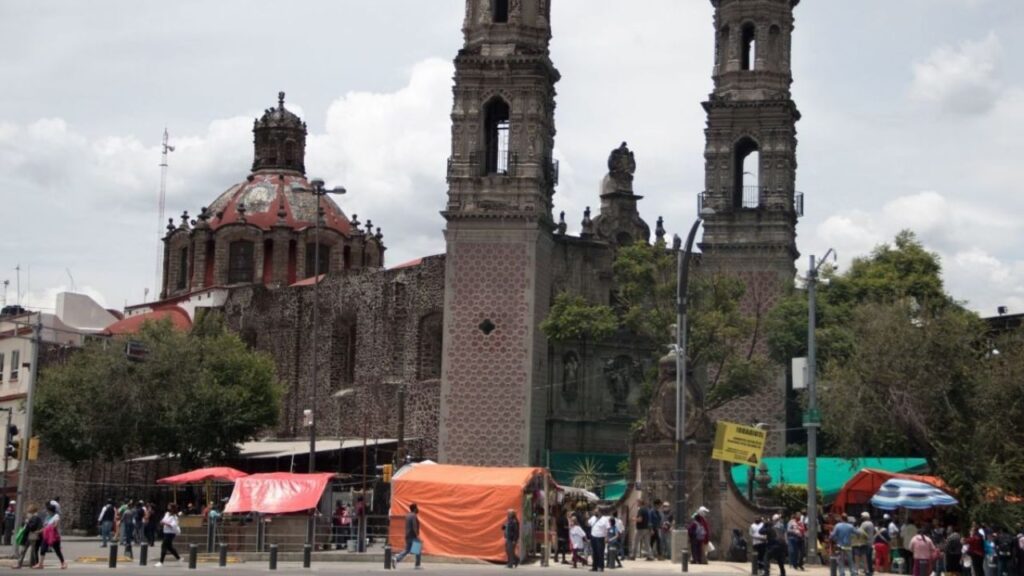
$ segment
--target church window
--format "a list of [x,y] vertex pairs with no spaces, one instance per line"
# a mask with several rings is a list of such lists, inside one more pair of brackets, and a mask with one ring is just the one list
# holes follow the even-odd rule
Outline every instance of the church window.
[[20,350],[11,350],[11,362],[9,382],[17,382],[19,378],[20,362]]
[[333,346],[331,361],[333,365],[331,371],[332,376],[338,376],[342,383],[349,384],[354,383],[356,356],[357,323],[355,317],[348,317],[336,323],[333,329],[334,333],[332,338]]
[[756,31],[755,27],[751,22],[742,27],[742,66],[741,70],[754,70],[756,58]]
[[434,312],[423,317],[420,322],[418,341],[417,380],[439,379],[441,375],[443,335],[443,316],[441,312]]
[[508,0],[493,0],[493,22],[498,23],[507,23],[509,15],[509,4]]
[[485,108],[486,152],[486,173],[505,175],[509,173],[509,149],[510,113],[508,104],[498,97],[488,103]]
[[734,160],[733,203],[734,208],[754,208],[759,206],[760,202],[759,169],[759,151],[758,144],[750,138],[743,138],[736,144]]
[[187,288],[188,278],[188,248],[181,248],[179,252],[178,271],[177,284],[176,289],[181,290]]
[[229,247],[228,278],[228,284],[252,282],[254,269],[254,243],[250,241],[240,240],[231,243]]
[[311,277],[317,274],[324,274],[329,272],[330,252],[330,246],[321,243],[319,247],[319,263],[316,267],[317,262],[316,243],[307,243],[305,258],[305,271],[306,277]]
[[351,246],[343,246],[343,266],[346,271],[351,268],[352,261],[351,252]]
[[284,157],[286,166],[291,167],[295,165],[295,141],[290,139],[285,141],[284,148]]

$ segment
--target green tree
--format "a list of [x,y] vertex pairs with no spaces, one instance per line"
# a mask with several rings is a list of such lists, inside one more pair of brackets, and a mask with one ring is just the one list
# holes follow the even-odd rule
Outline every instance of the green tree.
[[176,331],[169,322],[147,323],[134,341],[145,350],[144,358],[132,360],[125,353],[125,341],[117,340],[91,342],[65,364],[47,368],[41,375],[36,407],[42,440],[66,461],[77,463],[94,458],[116,460],[147,452],[177,455],[185,466],[221,461],[237,453],[237,443],[251,439],[261,430],[276,424],[283,392],[276,379],[273,363],[268,355],[248,350],[238,337],[226,330],[216,315],[208,314],[189,332]]

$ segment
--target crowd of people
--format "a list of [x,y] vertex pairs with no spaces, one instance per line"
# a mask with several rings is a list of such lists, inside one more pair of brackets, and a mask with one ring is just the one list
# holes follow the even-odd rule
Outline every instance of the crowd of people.
[[905,521],[901,524],[887,513],[876,526],[868,512],[863,512],[859,520],[852,517],[829,519],[833,525],[828,534],[827,553],[836,558],[839,576],[845,576],[847,569],[854,576],[861,574],[872,576],[876,572],[893,572],[924,576],[945,574],[963,576],[1016,576],[1024,574],[1024,527],[1014,531],[1003,528],[983,526],[973,523],[963,532],[953,523],[944,523],[938,518],[928,521]]
[[[178,561],[181,557],[174,546],[174,538],[181,533],[178,506],[173,503],[169,504],[163,515],[159,515],[155,503],[128,498],[119,506],[111,499],[100,510],[97,520],[101,541],[101,547],[106,547],[112,542],[122,544],[126,558],[133,559],[133,544],[146,542],[148,546],[154,546],[159,533],[161,543],[160,559],[156,566],[161,566],[169,553]],[[219,516],[219,511],[211,505],[206,512],[208,520],[214,523]]]

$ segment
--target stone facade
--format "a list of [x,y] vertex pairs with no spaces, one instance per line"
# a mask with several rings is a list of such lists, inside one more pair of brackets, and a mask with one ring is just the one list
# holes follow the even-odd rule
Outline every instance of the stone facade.
[[[651,227],[639,216],[633,178],[638,163],[624,142],[612,151],[596,200],[601,204],[596,216],[585,210],[580,236],[567,235],[564,212],[556,222],[551,211],[559,167],[553,159],[556,70],[549,57],[550,5],[548,1],[467,0],[463,46],[456,57],[444,254],[384,270],[381,232],[346,216],[326,198],[319,245],[327,251],[322,283],[295,281],[308,276],[316,203],[306,191],[301,157],[283,166],[284,149],[265,142],[304,141],[305,125],[285,113],[282,100],[255,128],[277,127],[269,141],[257,136],[255,172],[190,222],[187,218],[167,236],[165,292],[174,293],[188,274],[185,292],[214,283],[232,286],[222,313],[249,344],[272,354],[287,390],[278,436],[302,436],[302,409],[315,406],[320,435],[396,437],[401,386],[405,388],[405,437],[413,438],[412,455],[454,463],[500,465],[541,464],[545,451],[623,453],[630,449],[631,425],[644,416],[637,406],[656,351],[623,333],[605,342],[548,342],[539,327],[555,297],[564,290],[596,303],[615,304],[612,265],[617,247],[651,240]],[[714,91],[708,101],[707,187],[701,201],[709,209],[698,272],[741,275],[748,287],[743,308],[752,315],[764,314],[795,271],[795,224],[799,213],[795,185],[795,121],[800,117],[789,97],[789,47],[793,0],[714,0],[717,53]],[[774,388],[732,404],[713,416],[785,428],[785,376],[780,369]],[[253,273],[245,282],[232,283],[232,244],[252,241]],[[761,150],[760,183],[751,199],[743,195],[741,163],[752,150]],[[752,64],[743,58],[754,41],[763,46]],[[666,232],[659,217],[654,235],[663,241]],[[781,436],[771,443],[771,453],[782,451]],[[317,333],[313,333],[313,302],[317,299]],[[332,395],[349,387],[354,392],[339,400]]]

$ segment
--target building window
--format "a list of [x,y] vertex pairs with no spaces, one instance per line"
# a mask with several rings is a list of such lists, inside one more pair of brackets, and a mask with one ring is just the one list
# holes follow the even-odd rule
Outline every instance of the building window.
[[733,197],[733,207],[738,208],[757,208],[760,204],[759,168],[759,148],[757,143],[749,138],[743,138],[736,144],[734,160]]
[[182,248],[179,253],[178,274],[176,289],[181,290],[186,289],[188,282],[188,248]]
[[232,242],[229,247],[228,284],[245,283],[253,282],[254,265],[254,243],[250,241],[243,240]]
[[493,23],[507,23],[509,15],[509,4],[508,0],[493,0]]
[[4,379],[3,376],[4,372],[5,360],[5,355],[4,353],[0,352],[0,383],[2,383]]
[[756,58],[756,31],[755,27],[751,22],[742,27],[742,70],[754,70]]
[[11,353],[11,361],[10,376],[9,380],[12,382],[16,382],[19,378],[20,362],[20,350],[12,350]]
[[306,277],[311,277],[317,274],[325,274],[329,272],[330,252],[330,246],[321,243],[319,247],[319,265],[316,266],[317,262],[316,243],[307,243],[305,257],[305,271]]
[[504,175],[509,173],[509,152],[510,112],[508,104],[498,97],[488,103],[485,108],[486,150],[486,173],[491,174],[497,174]]

